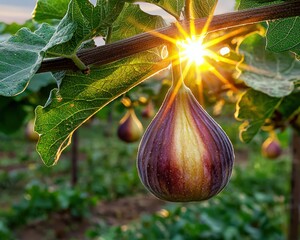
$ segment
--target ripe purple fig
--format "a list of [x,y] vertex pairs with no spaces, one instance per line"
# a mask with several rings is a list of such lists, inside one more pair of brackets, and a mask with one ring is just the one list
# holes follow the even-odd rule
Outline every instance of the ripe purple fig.
[[118,132],[118,137],[122,140],[129,143],[132,142],[139,140],[143,133],[143,127],[141,123],[137,117],[133,108],[130,108],[121,120],[120,120],[118,129],[117,134]]
[[271,159],[275,159],[279,157],[281,155],[282,151],[280,144],[278,141],[270,137],[263,142],[262,147],[262,152],[263,156],[268,158]]
[[155,113],[154,108],[153,102],[151,101],[149,101],[149,102],[143,110],[141,114],[142,116],[142,117],[146,118],[150,118],[153,117],[154,113]]
[[210,198],[220,192],[228,182],[231,175],[234,159],[234,154],[233,147],[227,135],[222,129],[202,107],[195,98],[192,93],[185,85],[182,80],[176,80],[170,89],[160,109],[148,127],[140,143],[137,160],[138,171],[141,180],[147,189],[160,199],[177,202],[196,201],[204,200]]
[[30,120],[27,124],[25,130],[25,136],[29,141],[33,142],[37,142],[39,138],[38,132],[37,134],[34,130],[34,120]]

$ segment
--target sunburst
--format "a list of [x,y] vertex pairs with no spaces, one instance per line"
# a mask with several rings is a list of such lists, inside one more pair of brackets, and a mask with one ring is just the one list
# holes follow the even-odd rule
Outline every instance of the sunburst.
[[[234,36],[247,32],[247,29],[243,28],[236,29],[228,33],[213,39],[207,40],[206,36],[210,24],[213,18],[213,15],[217,4],[217,0],[209,15],[205,24],[199,34],[194,23],[194,19],[190,15],[189,22],[189,30],[185,29],[178,21],[173,24],[177,27],[179,33],[177,37],[173,38],[155,31],[148,31],[152,34],[165,40],[168,42],[169,58],[172,63],[173,67],[177,65],[181,65],[182,72],[175,73],[183,75],[179,78],[183,80],[175,83],[175,88],[174,95],[176,95],[176,91],[180,89],[180,86],[192,70],[194,78],[191,80],[194,81],[200,96],[199,102],[203,104],[203,85],[201,77],[201,72],[208,71],[219,79],[224,84],[233,91],[237,91],[236,87],[217,70],[211,62],[221,62],[235,66],[241,62],[239,62],[225,57],[225,55],[230,53],[230,49],[227,47],[220,49],[222,51],[216,52],[209,49]],[[136,23],[133,23],[141,28],[146,31],[145,26],[140,26]]]

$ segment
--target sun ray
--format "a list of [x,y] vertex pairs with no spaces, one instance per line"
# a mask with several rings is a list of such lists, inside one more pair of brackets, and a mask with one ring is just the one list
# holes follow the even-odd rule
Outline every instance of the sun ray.
[[187,61],[196,63],[197,66],[199,66],[203,64],[204,62],[204,56],[206,56],[208,54],[204,48],[202,47],[201,42],[199,39],[191,38],[193,39],[189,38],[185,40],[178,41],[178,45],[180,49],[181,49],[180,54],[181,61]]
[[165,40],[168,42],[173,43],[171,44],[176,44],[177,40],[178,39],[173,38],[159,32],[149,28],[149,27],[146,26],[141,24],[134,19],[133,18],[129,18],[128,21],[130,23],[141,30],[148,32],[148,33]]
[[225,34],[220,37],[214,39],[207,42],[203,43],[203,47],[206,48],[208,48],[221,42],[235,36],[240,34],[244,32],[248,32],[248,29],[246,28],[240,28]]
[[199,96],[197,97],[200,104],[204,105],[202,72],[203,70],[208,71],[219,79],[223,84],[228,86],[234,92],[239,90],[215,68],[212,62],[205,61],[209,58],[215,62],[221,62],[235,66],[239,66],[241,69],[258,70],[244,64],[240,61],[227,58],[208,49],[226,40],[234,37],[248,31],[248,29],[243,27],[243,28],[236,29],[228,33],[213,39],[205,40],[206,35],[210,24],[213,18],[218,1],[215,2],[205,23],[199,34],[196,34],[197,31],[194,23],[195,19],[191,10],[191,1],[186,1],[188,4],[186,12],[189,16],[185,16],[189,22],[179,22],[177,20],[174,24],[178,31],[178,35],[174,37],[170,37],[141,24],[132,19],[129,22],[136,26],[144,31],[146,31],[155,36],[166,40],[169,51],[168,58],[172,64],[173,72],[175,79],[172,86],[173,90],[167,106],[167,110],[174,100],[183,83],[185,78],[187,77],[194,81],[193,85]]
[[203,85],[202,76],[200,71],[197,67],[196,72],[196,88],[198,92],[198,100],[200,104],[204,107],[204,102],[203,89]]
[[185,39],[191,38],[190,37],[190,36],[179,22],[176,22],[174,23],[176,27],[183,37]]
[[195,36],[196,34],[195,22],[194,24],[195,20],[193,16],[190,20],[190,34],[191,36]]
[[230,81],[225,78],[220,72],[215,69],[215,67],[209,63],[206,63],[210,66],[209,71],[213,73],[218,79],[226,85],[228,85],[231,89],[232,90],[235,92],[238,92],[238,89],[231,83],[230,82]]
[[[188,74],[191,67],[191,64],[189,63],[185,65],[184,66],[183,71],[182,71],[180,58],[177,56],[177,59],[175,58],[172,59],[172,72],[175,76],[173,78],[173,84],[172,86],[173,90],[166,108],[167,110],[171,106],[178,92],[184,83],[184,80]],[[174,50],[171,50],[172,53]],[[176,56],[178,53],[175,53]],[[172,56],[174,54],[171,54],[171,55]]]
[[240,62],[238,61],[232,60],[228,58],[221,56],[213,52],[214,51],[207,50],[207,56],[208,56],[215,60],[215,61],[219,61],[229,64],[236,65]]
[[274,77],[276,74],[276,73],[268,71],[261,69],[245,64],[242,64],[242,63],[238,65],[238,68],[241,69],[252,72],[257,74],[266,76],[270,77]]
[[253,72],[259,74],[267,76],[273,76],[274,74],[265,70],[260,69],[243,63],[240,62],[242,61],[238,61],[232,60],[230,59],[219,55],[213,52],[214,51],[207,50],[207,55],[216,61],[220,61],[234,66],[238,66],[239,69],[243,69],[244,70]]
[[210,14],[208,16],[204,26],[201,31],[200,36],[200,40],[201,38],[203,42],[204,37],[206,34],[209,26],[213,18],[213,15],[215,11],[218,1],[219,0],[216,0],[216,1],[212,9],[211,10]]

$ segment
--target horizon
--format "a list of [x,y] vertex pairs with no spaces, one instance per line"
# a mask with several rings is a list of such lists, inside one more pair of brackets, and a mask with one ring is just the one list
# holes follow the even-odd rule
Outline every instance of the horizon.
[[[35,6],[36,0],[28,0],[24,1],[14,0],[0,0],[0,22],[11,23],[15,22],[18,23],[22,23],[31,18],[31,16]],[[153,4],[145,3],[139,3],[142,9],[150,14],[159,15],[163,17],[170,22],[175,19],[163,10]],[[235,2],[234,0],[222,0],[218,2],[218,4],[214,15],[229,12],[234,10],[234,6]],[[90,2],[95,2],[94,0]]]

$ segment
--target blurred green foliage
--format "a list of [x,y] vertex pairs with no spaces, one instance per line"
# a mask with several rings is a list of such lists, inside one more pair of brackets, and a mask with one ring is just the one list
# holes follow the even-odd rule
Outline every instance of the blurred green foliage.
[[[70,151],[66,151],[58,165],[51,168],[44,166],[34,148],[34,143],[27,142],[22,131],[9,136],[0,134],[0,189],[1,193],[0,204],[2,208],[0,212],[0,239],[14,239],[14,231],[20,226],[24,226],[38,220],[47,221],[53,213],[66,212],[74,218],[90,218],[91,208],[101,201],[106,200],[113,201],[120,198],[146,192],[138,177],[135,164],[136,154],[138,143],[128,144],[122,142],[117,139],[116,130],[118,123],[124,112],[119,104],[113,104],[106,107],[106,113],[80,129],[78,133],[79,139],[79,181],[76,187],[72,188],[70,184],[70,172],[71,166]],[[233,141],[237,155],[237,161],[232,179],[224,191],[217,197],[201,203],[179,204],[169,204],[159,213],[145,216],[129,225],[113,227],[107,225],[103,220],[99,219],[99,225],[92,226],[86,233],[88,238],[119,239],[284,239],[287,220],[287,211],[286,207],[288,199],[290,162],[286,154],[277,161],[269,161],[260,155],[260,143],[269,135],[263,132],[256,137],[249,146],[239,143],[237,132],[238,124],[228,116],[215,118],[223,127]],[[284,148],[289,146],[290,131],[278,135]],[[145,127],[151,119],[142,119]],[[137,107],[137,114],[141,113],[142,107]],[[229,112],[234,110],[229,108]]]
[[272,162],[262,158],[256,153],[251,159],[247,166],[236,166],[232,180],[223,192],[216,197],[201,203],[176,204],[174,203],[166,205],[164,209],[153,215],[145,215],[140,219],[128,225],[123,226],[111,227],[101,223],[88,231],[87,234],[91,239],[128,239],[132,240],[139,239],[170,239],[174,240],[197,239],[221,240],[222,239],[230,240],[235,239],[255,239],[259,240],[264,239],[285,239],[286,229],[288,220],[286,207],[288,199],[288,184],[289,166],[290,162],[286,160],[282,160],[278,162]]

